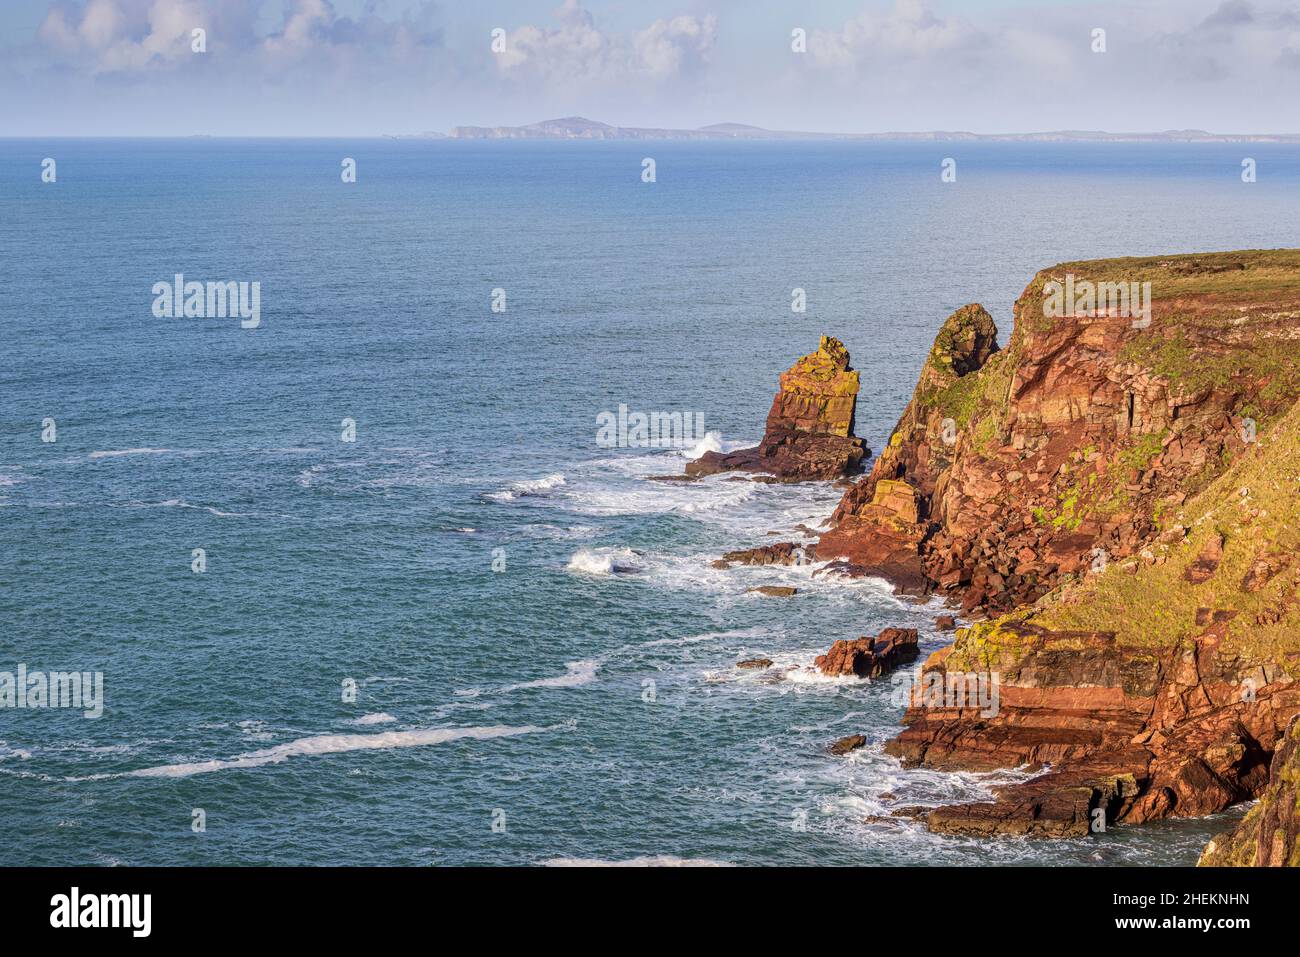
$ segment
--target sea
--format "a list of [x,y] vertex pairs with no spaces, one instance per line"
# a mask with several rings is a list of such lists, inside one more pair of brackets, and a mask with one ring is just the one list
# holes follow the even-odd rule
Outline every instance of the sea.
[[[933,624],[943,606],[897,598],[883,581],[815,577],[819,566],[714,568],[722,551],[808,537],[832,512],[841,491],[824,483],[769,485],[722,475],[694,483],[657,482],[703,451],[757,443],[781,373],[827,334],[843,339],[862,378],[856,430],[878,450],[902,411],[936,331],[954,308],[980,301],[1009,336],[1012,303],[1037,270],[1065,260],[1296,245],[1300,208],[1300,147],[1277,144],[882,142],[468,142],[420,139],[0,139],[0,843],[0,865],[948,865],[1139,866],[1188,864],[1235,816],[1116,828],[1083,840],[973,839],[934,835],[893,809],[981,799],[1025,771],[968,774],[905,769],[882,751],[902,716],[894,681],[822,678],[811,665],[835,640],[914,626],[927,653],[952,640]],[[241,283],[257,315],[176,315],[170,283]],[[599,431],[622,406],[629,415],[674,415],[705,430],[666,448]],[[86,679],[56,695],[19,700],[58,672]],[[845,758],[826,754],[832,740],[860,732],[869,744]],[[760,585],[795,586],[789,599],[749,592]],[[768,670],[734,667],[755,656],[773,660]]]

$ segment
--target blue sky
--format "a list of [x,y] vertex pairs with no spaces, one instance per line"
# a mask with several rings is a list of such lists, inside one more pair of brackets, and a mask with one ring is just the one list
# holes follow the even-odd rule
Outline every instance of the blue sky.
[[[1148,0],[1139,4],[1030,0],[499,0],[8,0],[0,6],[0,135],[371,135],[448,129],[457,124],[519,124],[556,116],[583,115],[619,124],[689,127],[730,120],[783,129],[862,131],[956,129],[984,132],[1056,129],[1156,130],[1196,127],[1221,132],[1297,132],[1300,71],[1300,3],[1277,0]],[[806,31],[806,53],[791,50],[791,30]],[[207,31],[207,51],[191,51],[194,28]],[[505,50],[493,53],[491,33],[505,30]],[[1105,29],[1106,52],[1094,51],[1095,29]]]

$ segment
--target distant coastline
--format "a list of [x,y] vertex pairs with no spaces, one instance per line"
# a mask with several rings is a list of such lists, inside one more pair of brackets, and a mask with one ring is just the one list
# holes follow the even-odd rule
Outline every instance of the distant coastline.
[[1300,143],[1300,134],[1265,133],[1257,134],[1217,134],[1202,130],[1171,130],[1159,132],[1120,132],[1069,130],[1017,133],[977,133],[965,131],[899,131],[868,133],[837,133],[774,130],[738,123],[719,123],[695,129],[623,127],[579,117],[568,117],[519,126],[456,126],[447,134],[432,132],[393,136],[402,139],[420,139],[447,138],[465,140],[525,139],[532,140],[808,140],[980,142],[1251,143]]

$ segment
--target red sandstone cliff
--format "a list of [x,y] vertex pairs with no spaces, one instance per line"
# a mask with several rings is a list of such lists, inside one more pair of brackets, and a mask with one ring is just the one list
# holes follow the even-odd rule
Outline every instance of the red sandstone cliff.
[[[914,396],[869,476],[847,491],[819,548],[819,556],[874,566],[913,589],[919,570],[926,585],[959,598],[969,612],[999,612],[1036,600],[1062,580],[1100,564],[1136,556],[1162,533],[1175,534],[1165,520],[1239,455],[1264,423],[1286,409],[1300,391],[1300,370],[1294,362],[1300,330],[1300,255],[1283,251],[1070,263],[1039,272],[1015,305],[1015,330],[1006,349],[997,351],[993,322],[979,305],[966,306],[947,320],[928,358]],[[1079,308],[1059,316],[1046,315],[1046,284],[1069,279],[1072,283],[1152,283],[1148,321],[1112,309]],[[911,506],[881,508],[880,487],[887,480],[892,501],[914,495],[916,520]]]
[[[890,448],[867,479],[848,492],[817,554],[825,559],[875,533],[865,500],[888,481],[909,483],[923,516],[919,557],[926,580],[975,611],[1019,610],[958,632],[954,645],[930,656],[900,736],[886,748],[908,763],[944,768],[1047,767],[1039,776],[998,790],[994,801],[933,809],[925,819],[935,831],[975,834],[1083,835],[1117,823],[1209,814],[1266,792],[1273,755],[1300,706],[1300,438],[1300,252],[1276,251],[1068,264],[1039,274],[1016,305],[1016,330],[1005,350],[991,355],[957,397],[952,388],[914,399]],[[1046,281],[1065,275],[1154,283],[1150,325],[1109,314],[1046,316],[1040,310]],[[998,681],[999,705],[990,714],[957,695],[924,696],[920,688],[961,688],[979,678]],[[934,419],[960,423],[948,464],[935,450]],[[1285,839],[1293,823],[1276,814],[1264,821]]]

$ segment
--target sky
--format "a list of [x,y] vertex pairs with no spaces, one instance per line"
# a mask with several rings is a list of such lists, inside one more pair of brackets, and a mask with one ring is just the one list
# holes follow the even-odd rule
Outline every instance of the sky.
[[[944,130],[1023,132],[1063,129],[1125,131],[1200,129],[1223,133],[1300,133],[1300,0],[1130,0],[1119,4],[1060,0],[311,0],[0,0],[0,136],[161,136],[218,135],[361,136],[446,131],[457,125],[519,125],[555,117],[583,116],[617,125],[689,128],[720,122],[747,123],[774,129],[849,132]],[[205,50],[195,51],[194,30],[204,30]]]

